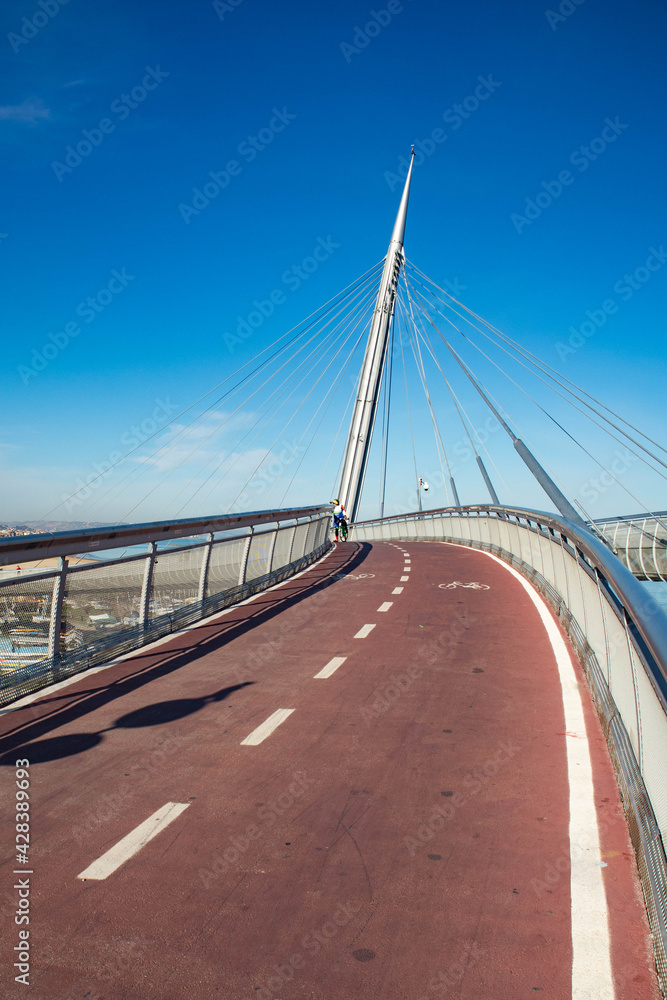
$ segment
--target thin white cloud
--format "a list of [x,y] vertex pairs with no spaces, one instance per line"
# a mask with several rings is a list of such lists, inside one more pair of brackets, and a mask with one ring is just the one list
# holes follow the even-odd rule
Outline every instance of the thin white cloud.
[[41,100],[25,100],[21,105],[14,105],[0,106],[0,120],[22,122],[24,123],[35,124],[40,120],[49,118],[51,113],[49,108],[44,108]]
[[136,463],[151,466],[157,471],[169,471],[184,465],[190,467],[194,464],[204,465],[211,460],[227,460],[231,453],[223,446],[223,442],[230,442],[237,431],[242,431],[251,426],[255,413],[241,411],[235,414],[229,414],[222,412],[212,412],[202,423],[191,426],[172,424],[166,433],[156,440],[157,446],[151,455],[133,455],[130,460]]

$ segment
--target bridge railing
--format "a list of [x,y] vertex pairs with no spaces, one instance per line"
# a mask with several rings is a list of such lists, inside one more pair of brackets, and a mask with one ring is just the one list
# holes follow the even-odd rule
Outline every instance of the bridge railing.
[[652,516],[628,516],[595,521],[594,525],[606,538],[614,552],[638,579],[667,582],[667,533],[664,527],[667,520],[667,512],[661,511]]
[[482,506],[413,513],[354,524],[352,536],[355,540],[421,539],[455,543],[491,552],[513,566],[533,583],[550,603],[571,638],[585,670],[616,770],[643,883],[662,986],[667,989],[667,869],[664,850],[667,834],[667,615],[645,588],[598,537],[564,519],[549,514],[508,507]]
[[324,554],[331,545],[329,537],[330,506],[256,512],[229,516],[12,537],[0,540],[0,706],[50,683],[63,679],[185,627],[297,573]]

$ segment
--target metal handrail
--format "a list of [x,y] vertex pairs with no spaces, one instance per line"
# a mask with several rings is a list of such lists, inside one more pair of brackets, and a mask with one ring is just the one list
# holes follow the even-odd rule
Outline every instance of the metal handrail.
[[519,519],[552,529],[573,542],[594,568],[598,569],[633,621],[662,675],[663,682],[667,686],[667,614],[652,596],[623,564],[597,536],[563,517],[545,512],[516,507],[488,505],[474,505],[465,507],[450,507],[398,515],[356,523],[360,526],[398,522],[408,519],[413,520],[426,519],[432,516],[464,516],[472,514],[492,515]]
[[330,509],[330,505],[315,506],[264,511],[125,525],[121,524],[95,528],[12,537],[0,539],[0,566],[16,561],[55,557],[129,546],[154,541],[158,542],[212,532],[228,531],[260,524],[299,519],[316,515]]

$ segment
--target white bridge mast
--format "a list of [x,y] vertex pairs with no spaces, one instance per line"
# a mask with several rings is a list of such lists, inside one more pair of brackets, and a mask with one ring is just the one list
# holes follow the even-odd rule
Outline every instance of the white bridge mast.
[[360,375],[356,399],[347,440],[338,495],[341,503],[345,505],[350,521],[356,520],[370,449],[384,367],[400,269],[403,263],[403,243],[411,179],[414,162],[413,150],[405,185],[384,266]]

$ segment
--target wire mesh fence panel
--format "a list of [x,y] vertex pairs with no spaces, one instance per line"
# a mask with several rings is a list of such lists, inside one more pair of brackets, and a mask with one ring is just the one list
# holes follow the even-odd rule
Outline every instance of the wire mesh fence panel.
[[302,558],[305,552],[305,547],[309,525],[308,523],[298,524],[296,529],[292,554],[292,561]]
[[53,577],[34,581],[28,577],[0,587],[0,683],[3,689],[12,688],[17,684],[27,668],[47,659],[49,650],[49,630],[53,589]]
[[273,555],[271,569],[274,570],[279,569],[289,564],[292,545],[292,541],[294,537],[294,526],[290,526],[280,529],[277,533]]
[[329,526],[329,517],[325,518],[320,518],[317,522],[317,527],[314,545],[314,548],[318,548],[325,542]]
[[642,568],[640,550],[643,540],[643,536],[639,526],[633,524],[628,527],[627,538],[625,542],[625,558],[626,564],[633,574],[640,576],[642,575]]
[[113,565],[107,565],[68,572],[66,579],[62,615],[61,642],[61,653],[70,654],[101,641],[105,644],[125,629],[139,624],[141,596],[145,565],[145,558]]
[[[667,758],[667,716],[652,684],[640,663],[635,663],[636,688],[640,726],[641,770],[663,839],[667,844],[667,782],[665,778],[665,762]],[[633,652],[633,659],[637,659]]]
[[153,572],[151,596],[149,604],[149,617],[156,617],[173,612],[197,601],[202,563],[205,551],[204,546],[180,552],[159,552],[155,561]]
[[667,579],[667,532],[655,518],[646,518],[639,521],[630,521],[596,522],[598,528],[608,540],[612,549],[631,571],[641,579],[643,574],[649,579],[658,581]]
[[246,538],[242,537],[236,539],[220,542],[213,545],[211,552],[208,574],[207,591],[207,596],[211,596],[232,588],[238,586],[241,567],[246,545]]
[[315,541],[318,529],[319,522],[317,520],[313,520],[309,525],[309,529],[306,538],[305,549],[304,554],[308,554],[313,551],[316,546]]
[[250,581],[268,574],[270,567],[271,553],[275,532],[274,531],[254,535],[251,542],[246,570],[246,580]]

